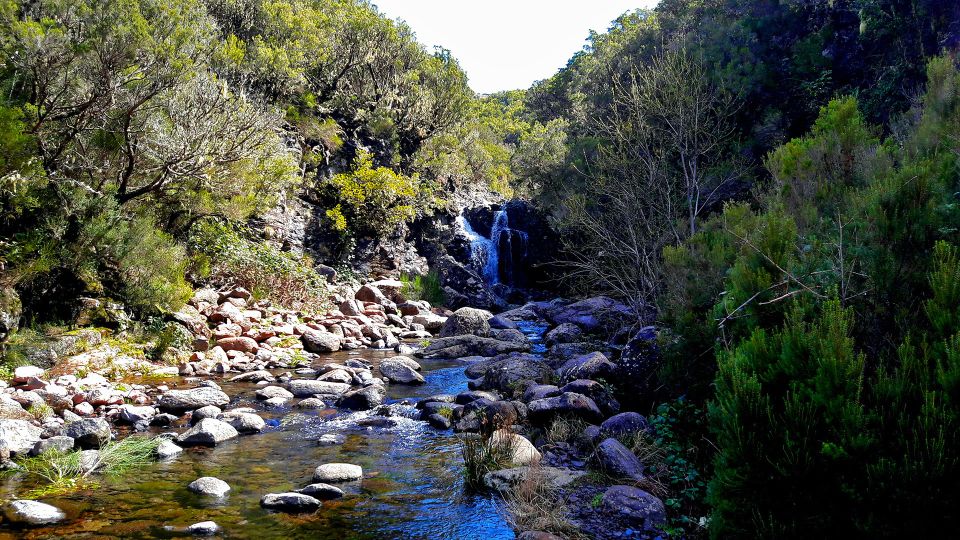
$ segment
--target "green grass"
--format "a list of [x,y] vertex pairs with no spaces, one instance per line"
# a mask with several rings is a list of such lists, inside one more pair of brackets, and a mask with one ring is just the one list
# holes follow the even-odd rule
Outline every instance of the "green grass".
[[407,298],[413,300],[424,300],[435,306],[443,305],[446,301],[446,296],[441,285],[439,275],[435,272],[430,272],[424,276],[419,276],[401,275],[401,282],[403,283],[402,294]]

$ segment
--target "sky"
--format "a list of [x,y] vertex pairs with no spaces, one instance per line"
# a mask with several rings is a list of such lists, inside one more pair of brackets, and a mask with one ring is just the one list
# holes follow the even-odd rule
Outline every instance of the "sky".
[[392,18],[405,20],[417,34],[419,41],[429,47],[439,45],[451,50],[468,75],[471,88],[481,94],[528,87],[535,81],[551,77],[576,52],[582,49],[591,30],[605,31],[616,17],[629,10],[654,7],[656,0],[372,0],[382,13]]

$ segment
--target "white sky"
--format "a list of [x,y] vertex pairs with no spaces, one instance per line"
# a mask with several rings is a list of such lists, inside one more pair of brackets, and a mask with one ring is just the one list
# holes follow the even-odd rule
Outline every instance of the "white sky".
[[612,20],[624,12],[639,8],[652,8],[658,0],[370,0],[388,17],[405,20],[416,33],[420,41],[429,47],[440,45],[451,50],[469,76],[471,87],[480,94],[529,87],[534,81],[550,77],[576,52],[582,49],[590,30],[605,31]]

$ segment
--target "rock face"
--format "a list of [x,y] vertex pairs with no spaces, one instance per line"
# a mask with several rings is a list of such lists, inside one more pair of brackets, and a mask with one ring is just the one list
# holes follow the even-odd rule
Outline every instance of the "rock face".
[[596,451],[596,459],[603,470],[612,477],[639,480],[644,479],[643,470],[643,465],[637,457],[627,448],[615,439],[608,438],[599,444]]
[[227,483],[215,477],[201,477],[189,484],[188,489],[193,492],[202,495],[214,497],[224,497],[231,489]]
[[491,357],[512,352],[521,352],[529,350],[529,343],[510,342],[470,335],[457,336],[440,338],[434,340],[426,347],[417,352],[417,355],[426,358],[461,358],[471,356]]
[[455,311],[446,321],[440,331],[440,337],[449,337],[463,335],[474,335],[484,337],[488,336],[490,329],[489,320],[493,315],[486,311],[468,307],[464,307]]
[[237,430],[229,424],[222,421],[206,417],[189,430],[178,437],[178,441],[182,444],[187,445],[198,445],[213,446],[230,439],[236,438],[239,434]]
[[[422,384],[426,382],[423,376],[416,372],[416,368],[411,365],[410,360],[402,357],[383,359],[380,365],[380,372],[392,382],[407,384]],[[414,361],[413,364],[419,367]]]
[[308,495],[292,492],[278,493],[266,494],[261,498],[260,505],[265,508],[293,512],[309,512],[318,509],[321,505],[321,501]]
[[362,479],[363,473],[361,467],[356,465],[343,463],[331,463],[317,466],[313,478],[315,482],[328,483],[338,483],[354,481]]
[[209,387],[200,387],[187,390],[171,390],[163,394],[158,403],[158,407],[162,410],[177,413],[181,413],[198,409],[205,406],[211,406],[222,407],[230,403],[230,398],[223,392],[218,389]]
[[24,420],[4,419],[0,421],[0,447],[6,447],[12,454],[24,454],[30,451],[40,440],[43,430]]
[[56,523],[65,519],[66,517],[65,513],[58,508],[51,505],[36,501],[30,500],[14,500],[4,506],[4,514],[7,520],[13,523],[32,525],[44,525]]
[[646,530],[660,529],[666,522],[665,507],[661,500],[643,490],[632,486],[619,485],[608,488],[603,494],[602,503],[604,510],[614,514],[618,514],[637,529]]
[[304,347],[308,352],[319,353],[325,353],[340,351],[341,343],[340,338],[336,335],[329,332],[313,330],[307,330],[301,337]]
[[111,435],[110,425],[107,421],[101,418],[85,418],[68,423],[65,427],[64,434],[74,439],[77,446],[83,449],[97,449],[109,442]]

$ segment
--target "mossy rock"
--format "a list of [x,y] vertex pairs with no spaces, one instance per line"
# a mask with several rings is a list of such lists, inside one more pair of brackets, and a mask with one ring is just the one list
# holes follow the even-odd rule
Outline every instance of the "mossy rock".
[[0,342],[6,341],[9,336],[18,329],[20,318],[22,314],[22,304],[19,297],[14,289],[10,288],[2,288],[0,291]]

